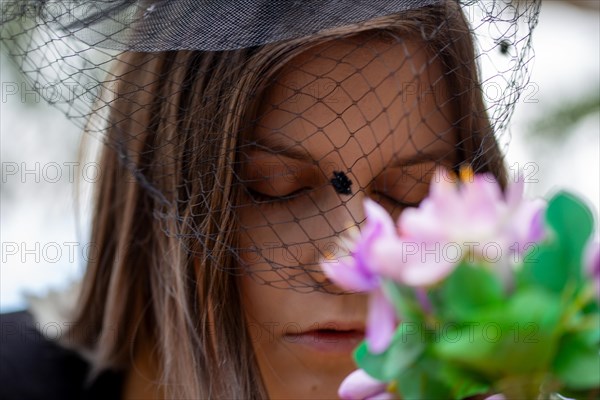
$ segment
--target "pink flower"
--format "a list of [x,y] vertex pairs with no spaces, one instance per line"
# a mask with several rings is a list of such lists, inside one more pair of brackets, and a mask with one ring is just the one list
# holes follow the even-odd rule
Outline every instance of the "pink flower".
[[600,242],[597,240],[590,240],[584,251],[584,256],[585,270],[588,276],[591,278],[594,285],[596,297],[600,298]]
[[524,179],[522,175],[519,175],[518,179],[507,187],[506,194],[506,201],[509,211],[509,217],[505,226],[508,236],[511,237],[516,247],[511,249],[520,254],[530,246],[542,240],[545,234],[544,223],[544,216],[546,204],[542,199],[524,199],[523,195],[524,189]]
[[459,185],[449,180],[446,174],[439,168],[434,176],[429,195],[418,208],[408,209],[401,215],[399,225],[402,236],[406,238],[433,240],[451,240],[458,243],[476,242],[483,244],[495,241],[510,245],[516,242],[522,243],[539,241],[543,233],[543,221],[539,218],[543,208],[543,201],[530,201],[523,199],[524,182],[522,177],[507,187],[506,196],[502,194],[500,185],[492,175],[487,173],[474,175],[469,171],[465,172]]
[[383,277],[391,279],[398,283],[409,286],[418,287],[423,287],[432,285],[440,281],[450,274],[454,268],[455,264],[442,257],[437,256],[428,261],[420,255],[423,248],[427,251],[432,248],[437,253],[436,246],[430,246],[424,242],[419,243],[399,238],[395,239],[386,238],[375,243],[373,247],[373,256],[377,261],[373,263],[377,268],[377,272]]
[[485,398],[484,400],[506,400],[506,397],[502,394],[494,394],[490,396]]
[[381,285],[381,278],[373,271],[373,264],[375,260],[372,253],[372,248],[375,243],[383,238],[390,236],[397,236],[396,229],[390,215],[376,203],[368,199],[365,203],[366,219],[366,224],[360,237],[351,244],[352,257],[346,257],[335,263],[322,263],[322,267],[326,275],[336,284],[345,290],[370,292],[367,322],[366,327],[366,340],[370,351],[374,353],[381,353],[388,347],[396,327],[397,321],[395,310],[393,306],[384,294]]
[[492,262],[499,262],[501,266],[507,263],[508,255],[514,252],[519,253],[526,249],[528,244],[538,242],[543,236],[543,218],[544,202],[523,200],[523,178],[508,187],[504,196],[499,185],[491,174],[474,175],[468,170],[462,171],[460,184],[448,178],[448,174],[439,168],[434,175],[429,196],[422,201],[418,208],[406,209],[401,215],[398,222],[400,237],[387,236],[376,243],[372,253],[375,258],[374,267],[376,272],[401,284],[418,287],[434,285],[450,274],[458,263],[466,257]]
[[[490,255],[485,252],[490,245],[501,256],[499,265],[506,267],[506,258],[510,251],[521,253],[529,242],[538,242],[543,236],[543,203],[523,200],[523,179],[519,180],[508,187],[505,196],[496,180],[489,174],[473,175],[469,168],[461,171],[461,184],[449,179],[442,169],[438,169],[434,176],[429,195],[418,207],[403,211],[396,227],[391,217],[380,205],[369,199],[365,200],[366,223],[361,235],[349,245],[352,256],[334,263],[322,263],[323,270],[334,283],[346,290],[370,292],[369,307],[366,331],[366,340],[371,352],[380,353],[386,349],[392,339],[397,320],[394,307],[386,297],[381,286],[382,279],[391,279],[400,284],[419,288],[431,286],[445,279],[466,256],[484,259]],[[497,268],[500,274],[506,273],[507,268]]]
[[365,371],[358,369],[345,378],[338,391],[338,396],[343,400],[384,400],[393,399],[394,395],[386,391],[388,384],[384,382],[375,379],[368,375]]

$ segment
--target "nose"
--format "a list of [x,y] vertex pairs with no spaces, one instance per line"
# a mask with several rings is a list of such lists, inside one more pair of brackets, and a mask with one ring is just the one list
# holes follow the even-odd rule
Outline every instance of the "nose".
[[[329,206],[323,215],[328,226],[329,235],[320,239],[316,245],[320,250],[322,262],[335,262],[349,256],[350,250],[347,245],[347,241],[352,233],[356,233],[366,222],[366,216],[364,210],[364,201],[368,194],[367,189],[363,187],[353,184],[353,192],[347,195],[337,193],[333,187],[331,189],[328,203]],[[342,291],[337,288],[333,289],[332,282],[328,280],[319,265],[318,272],[311,274],[313,280],[321,286],[326,286],[329,292],[335,292]],[[347,174],[350,179],[354,182],[359,182],[354,174]]]
[[336,235],[348,230],[350,228],[360,228],[365,222],[364,201],[368,194],[367,192],[369,184],[364,177],[349,171],[346,175],[352,181],[351,189],[351,193],[347,194],[336,193],[332,196],[334,205],[325,215],[328,222],[333,229]]
[[351,229],[361,228],[364,224],[366,220],[364,209],[364,201],[367,196],[364,190],[361,189],[347,198],[342,197],[340,200],[339,205],[327,213],[325,217],[334,230],[336,235],[338,235]]

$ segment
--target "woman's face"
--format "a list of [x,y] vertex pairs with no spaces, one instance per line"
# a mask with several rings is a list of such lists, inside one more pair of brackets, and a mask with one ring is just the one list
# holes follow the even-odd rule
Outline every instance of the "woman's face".
[[[363,293],[343,294],[326,279],[318,266],[322,259],[332,262],[345,253],[339,246],[339,237],[352,226],[364,223],[363,200],[370,197],[381,203],[395,218],[404,207],[417,204],[427,193],[429,179],[436,164],[454,165],[456,134],[452,128],[453,114],[439,63],[430,64],[430,56],[419,44],[388,42],[380,38],[361,42],[362,37],[349,40],[336,40],[314,48],[291,61],[263,99],[259,122],[250,145],[242,146],[240,179],[244,182],[246,195],[239,212],[242,267],[248,272],[240,280],[242,300],[260,370],[271,398],[335,398],[340,382],[355,368],[351,352],[364,336],[367,296]],[[352,182],[350,194],[339,194],[330,183],[334,171],[344,172]],[[320,284],[326,290],[311,290]]]

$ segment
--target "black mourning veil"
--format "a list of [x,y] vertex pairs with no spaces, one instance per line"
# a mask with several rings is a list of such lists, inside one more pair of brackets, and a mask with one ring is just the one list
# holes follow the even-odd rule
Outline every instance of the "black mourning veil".
[[[435,164],[454,169],[467,162],[477,171],[501,171],[502,151],[509,139],[507,127],[514,107],[528,82],[531,52],[531,34],[539,14],[540,0],[407,0],[269,1],[265,0],[59,1],[2,1],[2,46],[41,95],[86,133],[97,138],[117,156],[120,167],[144,193],[143,207],[166,236],[178,242],[190,256],[233,273],[248,273],[263,284],[303,291],[329,290],[331,282],[316,277],[321,260],[341,254],[339,238],[352,226],[363,223],[345,209],[358,196],[380,194],[392,213],[418,204]],[[407,166],[399,178],[388,177],[376,190],[359,173],[375,166],[370,164],[391,146],[399,150],[412,145],[417,155],[424,148],[417,143],[424,134],[452,144],[454,151],[441,154],[416,172]],[[341,155],[348,143],[332,138],[332,133],[368,138],[373,147],[361,149],[351,164]],[[303,148],[313,155],[312,161],[296,164],[289,152],[299,153]],[[370,65],[385,62],[390,72],[376,78],[370,75]],[[441,114],[447,119],[442,130],[434,121]],[[387,53],[394,44],[403,51],[393,56]],[[362,64],[344,61],[354,53]],[[276,122],[268,119],[275,109],[280,114]],[[387,140],[402,131],[401,139]]]

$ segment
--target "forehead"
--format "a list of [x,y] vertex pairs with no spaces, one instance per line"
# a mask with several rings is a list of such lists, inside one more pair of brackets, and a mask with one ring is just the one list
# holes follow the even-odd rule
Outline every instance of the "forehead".
[[301,147],[317,161],[333,158],[349,167],[361,157],[372,155],[382,160],[393,158],[408,158],[421,152],[447,153],[452,151],[456,141],[452,127],[453,111],[440,61],[435,59],[421,42],[410,40],[403,41],[363,36],[333,40],[313,48],[294,58],[281,72],[263,98],[254,137],[260,140],[268,139],[290,147]]

